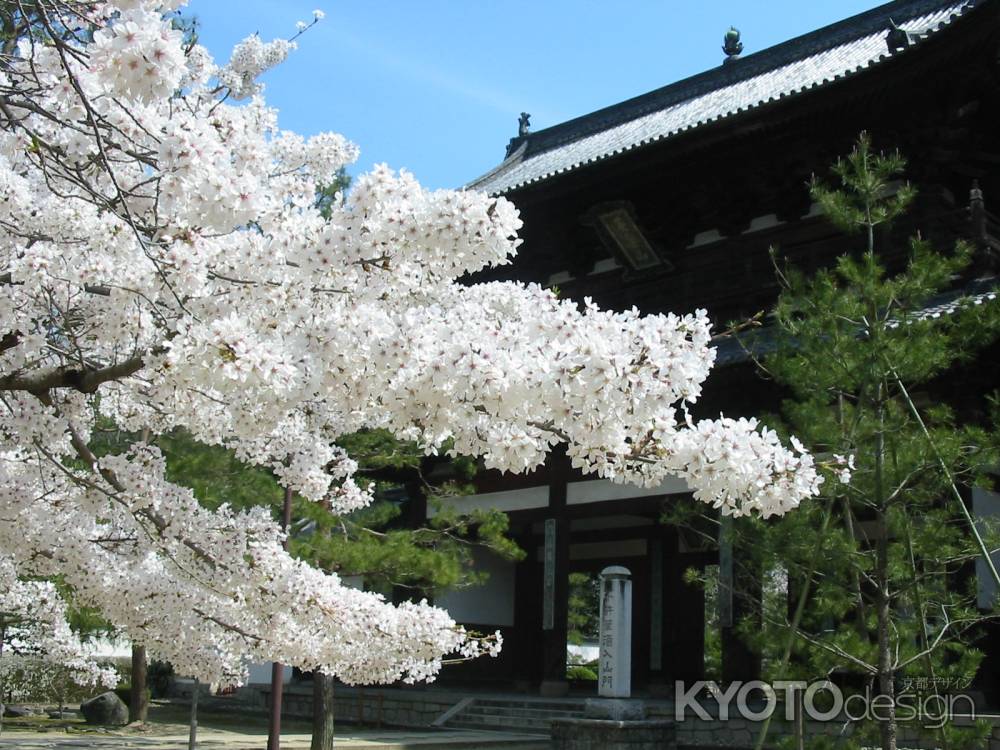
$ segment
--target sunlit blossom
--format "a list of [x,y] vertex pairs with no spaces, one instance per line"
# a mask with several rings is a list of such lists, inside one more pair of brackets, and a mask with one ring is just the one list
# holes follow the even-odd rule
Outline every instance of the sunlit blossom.
[[[140,0],[96,6],[97,31],[61,42],[82,54],[62,57],[51,44],[24,44],[0,73],[0,92],[16,119],[0,131],[0,322],[0,510],[0,576],[8,587],[32,577],[62,577],[81,600],[177,669],[207,680],[240,681],[248,659],[273,659],[357,682],[433,679],[447,654],[496,654],[500,638],[475,638],[427,602],[393,605],[294,559],[282,549],[282,534],[266,510],[204,509],[189,490],[169,481],[155,437],[181,427],[205,444],[225,446],[302,495],[344,513],[370,503],[371,493],[335,440],[358,429],[383,427],[426,448],[482,456],[488,467],[521,472],[539,467],[554,444],[564,442],[574,466],[591,475],[648,486],[682,476],[699,499],[731,515],[784,513],[815,493],[822,478],[802,447],[790,450],[753,420],[688,420],[686,406],[697,400],[714,361],[707,314],[645,316],[562,300],[537,285],[458,283],[468,273],[510,261],[518,249],[520,220],[513,204],[473,192],[424,190],[409,173],[380,166],[360,177],[324,217],[314,205],[317,189],[358,156],[357,148],[336,133],[305,137],[279,130],[277,112],[264,103],[258,77],[294,49],[292,42],[249,36],[220,67],[158,15],[164,4]],[[141,437],[123,453],[95,459],[86,446],[99,420]],[[55,614],[45,617],[55,652],[63,632]],[[15,610],[27,600],[10,589]]]

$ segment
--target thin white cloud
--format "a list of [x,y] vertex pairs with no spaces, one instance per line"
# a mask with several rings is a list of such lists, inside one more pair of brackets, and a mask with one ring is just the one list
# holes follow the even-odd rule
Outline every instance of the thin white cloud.
[[[331,28],[324,29],[324,35],[333,37],[338,45],[356,55],[361,56],[388,71],[429,87],[436,88],[515,118],[522,110],[531,109],[529,102],[475,81],[469,80],[412,57],[404,57],[367,38],[362,38],[342,28],[337,28],[331,23]],[[536,119],[551,122],[559,121],[549,112],[544,113],[535,111]]]

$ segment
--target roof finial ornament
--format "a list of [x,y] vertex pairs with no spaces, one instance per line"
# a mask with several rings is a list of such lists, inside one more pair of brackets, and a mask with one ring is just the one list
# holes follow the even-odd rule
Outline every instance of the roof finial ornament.
[[724,43],[722,48],[727,56],[723,63],[728,63],[737,59],[743,50],[743,45],[740,40],[741,36],[739,30],[732,25],[724,37]]
[[518,123],[518,136],[523,137],[529,134],[530,130],[530,113],[522,112],[520,115]]
[[918,35],[907,31],[896,24],[891,17],[889,20],[890,27],[886,37],[886,43],[890,52],[896,52],[908,48],[918,39]]
[[526,138],[530,132],[530,113],[525,112],[521,112],[518,121],[518,133],[516,137],[510,139],[506,149],[506,158],[508,158],[520,147],[522,151],[527,144]]
[[976,239],[986,239],[986,214],[984,196],[978,180],[973,178],[969,194],[969,214]]

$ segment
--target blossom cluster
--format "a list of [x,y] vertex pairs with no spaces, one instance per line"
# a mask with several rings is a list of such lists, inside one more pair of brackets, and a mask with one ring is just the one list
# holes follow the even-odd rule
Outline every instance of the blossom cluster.
[[[116,0],[82,16],[63,4],[40,3],[62,28],[94,31],[60,35],[47,45],[25,40],[0,76],[6,111],[0,129],[0,558],[16,579],[60,576],[80,599],[179,670],[210,680],[240,681],[248,658],[275,659],[357,682],[432,679],[447,654],[496,653],[499,640],[472,638],[441,610],[420,602],[395,606],[295,560],[282,549],[282,533],[263,510],[202,509],[188,489],[168,481],[155,437],[181,427],[205,444],[226,446],[244,461],[269,468],[292,490],[346,513],[372,499],[353,478],[357,466],[333,441],[358,429],[382,427],[437,452],[446,446],[509,472],[531,470],[561,441],[579,470],[617,481],[653,486],[669,475],[685,477],[697,497],[729,514],[781,514],[816,492],[821,478],[807,452],[789,449],[752,421],[720,419],[695,423],[686,416],[715,360],[706,313],[649,316],[581,307],[533,284],[462,284],[465,275],[513,258],[521,219],[511,202],[471,192],[424,190],[410,174],[377,166],[322,214],[315,205],[316,190],[358,155],[341,135],[300,136],[281,131],[256,78],[287,55],[294,42],[247,37],[221,67],[198,44],[186,44],[152,0]],[[98,458],[88,446],[100,421],[143,437],[122,453]]]
[[67,605],[54,585],[48,581],[24,581],[18,579],[15,568],[10,560],[0,558],[0,620],[3,624],[5,658],[10,659],[11,655],[30,657],[37,662],[53,664],[68,670],[70,678],[79,685],[114,687],[117,683],[117,673],[114,668],[100,663],[94,656],[93,650],[69,626],[67,619]]

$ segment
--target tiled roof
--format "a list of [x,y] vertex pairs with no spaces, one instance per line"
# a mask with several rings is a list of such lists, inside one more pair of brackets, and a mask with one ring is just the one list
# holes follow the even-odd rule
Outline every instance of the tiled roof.
[[[508,157],[497,168],[471,182],[467,187],[498,195],[519,188],[761,106],[848,77],[893,56],[911,52],[924,40],[986,0],[897,0],[848,19],[641,96],[512,141]],[[906,31],[912,42],[910,47],[891,53],[886,39],[891,20]]]

